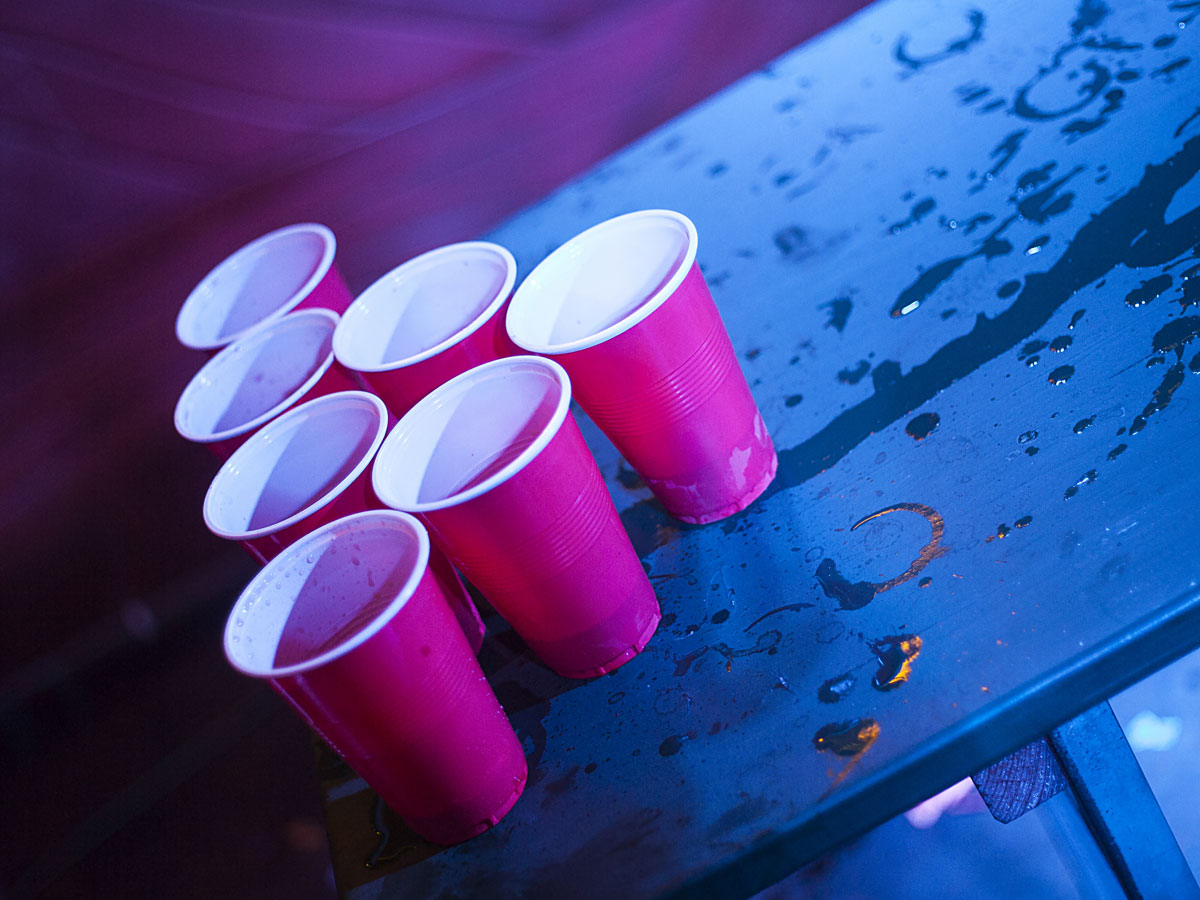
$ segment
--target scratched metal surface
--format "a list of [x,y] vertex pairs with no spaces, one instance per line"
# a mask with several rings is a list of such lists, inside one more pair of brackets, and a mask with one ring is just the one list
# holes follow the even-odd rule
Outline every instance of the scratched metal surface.
[[528,750],[532,775],[524,797],[498,829],[442,852],[410,839],[349,773],[327,772],[330,826],[341,887],[354,899],[412,896],[517,898],[751,894],[824,851],[1017,748],[1200,642],[1197,440],[1200,436],[1200,209],[1200,2],[973,2],[885,1],[707,102],[496,230],[526,273],[553,247],[590,224],[630,209],[662,206],[684,210],[700,229],[700,259],[781,456],[778,480],[748,512],[713,526],[685,527],[671,521],[593,427],[584,428],[663,603],[664,622],[644,654],[611,676],[584,683],[561,680],[536,664],[495,618],[482,659]]

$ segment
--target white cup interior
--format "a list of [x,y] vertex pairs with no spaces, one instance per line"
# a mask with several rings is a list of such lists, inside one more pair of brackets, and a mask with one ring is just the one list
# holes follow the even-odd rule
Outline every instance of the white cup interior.
[[227,622],[225,632],[225,651],[230,663],[243,672],[264,678],[316,667],[353,649],[382,628],[408,601],[425,570],[429,551],[428,537],[420,524],[407,514],[390,511],[371,511],[341,519],[306,536],[270,562],[242,593]]
[[461,503],[483,493],[515,475],[549,443],[569,412],[570,388],[566,372],[554,362],[536,357],[514,357],[487,363],[458,376],[426,397],[404,416],[381,447],[372,475],[376,494],[390,506],[412,512],[423,512]]
[[332,364],[332,337],[338,322],[338,316],[329,310],[314,309],[295,312],[252,332],[244,338],[226,347],[201,369],[182,393],[175,412],[175,427],[184,438],[202,442],[222,440],[256,428],[312,387]]
[[696,236],[694,225],[682,214],[664,210],[649,210],[612,218],[582,233],[555,250],[532,271],[515,294],[507,315],[507,331],[514,342],[525,349],[540,353],[564,353],[594,345],[619,334],[645,318],[666,299],[685,276],[695,258]]
[[359,390],[332,394],[304,403],[269,423],[235,451],[215,476],[204,502],[205,523],[216,535],[237,540],[245,540],[279,531],[328,503],[364,470],[383,439],[387,425],[386,409],[378,398]]
[[235,339],[248,329],[274,315],[294,308],[316,285],[332,265],[335,243],[332,232],[323,225],[305,224],[281,229],[264,236],[240,249],[219,264],[194,288],[181,309],[176,325],[178,338],[187,346],[207,349],[221,346]]
[[346,311],[333,341],[337,359],[352,369],[369,372],[402,367],[435,355],[478,329],[507,298],[515,281],[515,261],[506,249],[486,242],[469,242],[436,249],[397,267],[367,288]]

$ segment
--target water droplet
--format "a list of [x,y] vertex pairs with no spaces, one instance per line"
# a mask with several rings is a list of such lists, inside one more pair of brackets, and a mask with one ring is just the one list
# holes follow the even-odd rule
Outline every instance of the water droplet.
[[856,680],[852,672],[846,672],[824,682],[818,690],[818,699],[824,703],[836,703],[845,697],[856,684]]
[[920,636],[910,635],[890,636],[871,642],[871,649],[877,658],[879,668],[873,677],[872,684],[877,690],[888,691],[896,689],[908,680],[911,674],[913,661],[919,656],[922,644]]
[[918,415],[911,420],[906,427],[906,433],[917,441],[923,440],[937,428],[940,418],[937,413],[929,412]]
[[997,527],[997,537],[1001,539],[1007,537],[1011,530],[1006,524],[1002,523]]
[[1035,440],[1038,436],[1038,432],[1035,430],[1030,430],[1021,434],[1018,438],[1018,444],[1025,444]]
[[1053,370],[1048,377],[1048,382],[1055,385],[1060,385],[1068,381],[1075,371],[1074,366],[1064,365]]
[[1048,243],[1050,239],[1048,235],[1041,235],[1030,242],[1025,251],[1025,255],[1035,255]]
[[310,554],[306,556],[306,562],[310,564],[314,563],[314,555]]
[[682,747],[683,743],[687,738],[681,735],[672,735],[665,739],[659,746],[659,754],[664,757],[670,756],[679,752]]
[[1141,285],[1129,292],[1125,298],[1125,302],[1129,307],[1136,308],[1146,305],[1158,297],[1172,285],[1173,281],[1172,276],[1168,274],[1162,274],[1148,280],[1142,281]]
[[1073,330],[1080,319],[1082,318],[1086,311],[1085,309],[1080,309],[1074,313],[1068,325],[1068,330]]
[[1032,521],[1032,515],[1027,515],[1015,520],[1014,527],[1019,529],[1028,526]]
[[918,584],[919,587],[924,588],[928,587],[932,582],[932,578],[928,576],[921,578]]
[[1092,416],[1082,419],[1075,424],[1072,431],[1076,434],[1081,433],[1094,423],[1096,415],[1092,415]]
[[814,736],[813,743],[817,750],[823,752],[831,752],[839,756],[851,757],[857,756],[869,749],[878,738],[881,729],[875,719],[865,718],[854,721],[832,723],[821,727]]
[[1027,447],[1025,451],[1028,456],[1036,456],[1040,449],[1036,446]]
[[1114,460],[1126,450],[1128,445],[1123,443],[1122,443],[1112,449],[1107,456],[1108,461]]
[[1026,343],[1019,353],[1019,358],[1024,358],[1030,355],[1038,352],[1047,346],[1047,342],[1039,340],[1035,340]]
[[1058,353],[1065,351],[1073,342],[1073,338],[1068,335],[1064,335],[1055,338],[1049,345],[1049,349],[1053,352]]

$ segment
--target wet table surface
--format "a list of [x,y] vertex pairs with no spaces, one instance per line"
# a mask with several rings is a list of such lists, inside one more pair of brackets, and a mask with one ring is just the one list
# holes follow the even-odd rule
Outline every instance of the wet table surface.
[[526,273],[556,245],[599,220],[637,208],[675,207],[697,222],[700,261],[780,454],[779,476],[749,511],[705,527],[673,522],[595,428],[577,413],[662,603],[664,619],[647,651],[612,675],[583,683],[559,678],[543,668],[493,614],[481,659],[527,750],[531,775],[523,798],[497,829],[447,850],[417,841],[345,767],[326,757],[322,769],[337,880],[348,897],[477,897],[744,896],[1036,738],[1200,643],[1198,523],[1200,379],[1200,0],[945,3],[886,0],[721,93],[494,231]]

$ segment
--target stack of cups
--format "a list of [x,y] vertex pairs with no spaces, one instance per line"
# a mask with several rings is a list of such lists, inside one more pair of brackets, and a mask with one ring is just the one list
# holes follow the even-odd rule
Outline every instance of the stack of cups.
[[527,775],[520,746],[472,654],[479,651],[484,627],[450,562],[465,574],[549,667],[565,677],[590,678],[610,672],[640,653],[662,616],[656,597],[570,410],[573,393],[672,514],[686,522],[707,523],[741,510],[763,492],[776,471],[775,452],[696,261],[696,228],[681,214],[653,209],[612,219],[580,234],[547,257],[514,293],[516,262],[505,248],[478,240],[439,248],[389,271],[352,302],[333,264],[334,238],[324,226],[300,225],[270,233],[226,258],[192,293],[178,316],[177,333],[184,344],[216,354],[184,390],[176,410],[176,428],[225,460],[204,501],[204,519],[214,534],[241,542],[265,567],[244,591],[226,625],[225,652],[236,669],[267,680],[420,834],[437,843],[456,843],[494,825],[518,799]]

